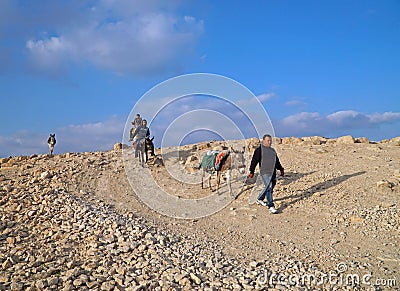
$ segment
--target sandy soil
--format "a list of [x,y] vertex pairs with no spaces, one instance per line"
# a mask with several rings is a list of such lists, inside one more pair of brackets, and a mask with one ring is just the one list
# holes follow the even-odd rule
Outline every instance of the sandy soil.
[[[374,275],[390,279],[399,275],[400,268],[399,215],[398,211],[399,201],[398,171],[400,167],[400,147],[383,144],[337,144],[309,145],[303,144],[274,145],[286,172],[285,177],[279,177],[274,196],[279,213],[275,215],[270,214],[266,208],[252,203],[251,197],[251,188],[244,191],[226,207],[217,213],[203,218],[184,220],[163,216],[144,205],[138,199],[128,182],[120,159],[115,157],[116,162],[107,164],[108,170],[97,169],[98,173],[89,172],[90,179],[83,176],[80,186],[84,185],[88,190],[107,203],[111,203],[121,211],[133,211],[162,227],[194,240],[212,240],[222,247],[224,251],[239,258],[264,259],[271,255],[290,254],[301,260],[317,263],[324,271],[335,270],[338,263],[344,262],[348,268],[373,270]],[[190,198],[203,197],[211,194],[208,189],[201,189],[200,185],[185,184],[172,178],[165,167],[149,166],[152,176],[148,179],[154,179],[160,185],[183,197]],[[244,176],[236,175],[236,190],[241,186]],[[86,182],[96,175],[95,184],[91,185]],[[382,183],[378,186],[379,181],[389,181],[389,184]],[[222,185],[221,192],[226,191],[226,186]],[[184,159],[194,153],[185,154]]]

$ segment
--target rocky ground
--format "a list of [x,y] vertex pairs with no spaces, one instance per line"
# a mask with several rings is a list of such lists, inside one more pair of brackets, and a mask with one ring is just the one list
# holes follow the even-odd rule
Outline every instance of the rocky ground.
[[[249,289],[306,290],[372,290],[399,289],[400,259],[399,215],[400,171],[400,138],[374,143],[350,137],[331,139],[315,137],[301,139],[293,138],[275,139],[275,146],[287,175],[279,178],[274,195],[279,214],[271,215],[266,208],[253,203],[259,186],[247,187],[222,210],[202,218],[180,219],[162,215],[145,205],[131,187],[129,174],[143,170],[133,157],[127,171],[126,160],[117,146],[114,151],[89,153],[70,153],[49,157],[45,155],[0,159],[0,290],[233,290]],[[164,159],[164,166],[151,161],[145,170],[148,174],[146,179],[154,181],[168,192],[180,198],[200,198],[210,194],[210,190],[174,179],[168,171],[169,159]],[[179,152],[177,164],[187,174],[197,178],[196,166],[203,151],[224,145],[220,141],[167,149],[164,153]],[[235,173],[234,191],[239,189],[245,176]],[[249,155],[259,141],[254,139],[245,141]],[[227,187],[223,184],[221,190],[222,196]]]

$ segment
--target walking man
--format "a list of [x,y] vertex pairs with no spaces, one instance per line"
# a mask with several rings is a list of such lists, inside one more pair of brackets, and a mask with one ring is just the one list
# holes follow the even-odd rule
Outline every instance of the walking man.
[[[274,207],[273,198],[273,190],[276,184],[276,169],[280,170],[281,176],[284,176],[284,169],[281,164],[277,155],[276,151],[271,147],[272,143],[272,136],[266,133],[263,137],[262,144],[255,149],[251,162],[250,167],[250,172],[249,177],[253,178],[256,166],[259,165],[260,171],[260,175],[263,181],[265,187],[264,188],[258,197],[256,203],[263,206],[268,206],[270,212],[273,214],[277,213],[277,211]],[[267,203],[263,200],[266,198],[267,199]]]

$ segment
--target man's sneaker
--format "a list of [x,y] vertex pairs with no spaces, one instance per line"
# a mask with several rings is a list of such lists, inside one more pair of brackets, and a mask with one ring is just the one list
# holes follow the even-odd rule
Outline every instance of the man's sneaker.
[[274,207],[270,207],[269,210],[272,214],[276,214],[278,212]]
[[263,206],[267,206],[266,202],[265,202],[261,200],[258,200],[257,198],[256,203]]

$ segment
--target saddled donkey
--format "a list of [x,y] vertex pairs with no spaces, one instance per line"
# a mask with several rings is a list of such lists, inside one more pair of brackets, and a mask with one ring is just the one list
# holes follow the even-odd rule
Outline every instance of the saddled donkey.
[[[244,151],[240,152],[234,151],[231,147],[229,153],[226,158],[222,160],[219,169],[215,171],[217,175],[217,182],[216,191],[219,190],[221,174],[225,173],[226,180],[229,192],[229,193],[234,199],[235,197],[232,192],[231,183],[231,174],[232,170],[238,170],[241,174],[245,174],[245,160]],[[206,169],[202,166],[202,189],[204,189],[204,180]],[[210,174],[208,178],[208,182],[210,190],[213,191],[211,184],[212,173],[209,172]]]

